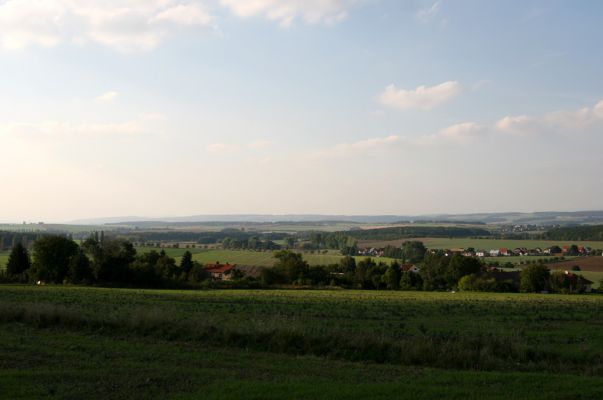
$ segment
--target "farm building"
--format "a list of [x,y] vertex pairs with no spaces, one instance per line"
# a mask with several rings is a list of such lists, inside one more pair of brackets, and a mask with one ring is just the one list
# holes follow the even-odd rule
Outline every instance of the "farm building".
[[219,262],[215,264],[209,264],[205,266],[206,271],[209,273],[212,279],[221,280],[228,280],[232,279],[232,274],[237,264],[231,265],[227,263],[225,264],[220,264]]

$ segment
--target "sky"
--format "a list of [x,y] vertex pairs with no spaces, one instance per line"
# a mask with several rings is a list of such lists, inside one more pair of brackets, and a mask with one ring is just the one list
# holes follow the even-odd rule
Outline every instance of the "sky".
[[206,214],[388,214],[405,215],[515,211],[603,210],[603,2],[566,0],[439,0],[0,0],[0,222],[40,221],[57,222],[96,217],[131,216],[161,217]]

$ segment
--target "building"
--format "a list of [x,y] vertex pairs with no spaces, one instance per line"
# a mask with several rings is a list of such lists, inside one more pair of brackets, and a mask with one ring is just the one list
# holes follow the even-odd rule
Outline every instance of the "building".
[[209,273],[212,279],[219,280],[232,280],[232,274],[237,264],[231,265],[227,263],[225,264],[221,264],[218,262],[215,264],[209,264],[205,266],[205,270]]

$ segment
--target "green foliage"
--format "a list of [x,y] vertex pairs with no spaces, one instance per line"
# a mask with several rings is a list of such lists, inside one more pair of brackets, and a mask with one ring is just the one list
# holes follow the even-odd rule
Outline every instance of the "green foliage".
[[481,264],[479,260],[472,257],[464,257],[458,254],[454,254],[450,259],[449,263],[448,268],[450,272],[450,276],[453,281],[457,282],[463,277],[467,275],[480,273],[481,268]]
[[283,276],[285,276],[288,282],[303,284],[307,283],[306,280],[308,278],[309,266],[303,259],[302,255],[288,250],[282,250],[274,253],[274,256],[277,260],[274,266],[274,270],[281,272]]
[[396,240],[402,238],[431,237],[467,237],[474,236],[487,237],[491,235],[490,231],[480,228],[440,226],[406,226],[402,227],[394,227],[374,229],[366,229],[350,231],[348,235],[356,239],[367,240]]
[[423,286],[423,280],[420,274],[409,271],[401,273],[401,277],[399,286],[401,290],[422,290]]
[[181,269],[183,274],[188,274],[191,270],[193,268],[193,264],[192,255],[190,251],[186,251],[183,255],[181,259],[180,266]]
[[22,244],[22,243],[18,241],[12,249],[6,267],[8,276],[21,276],[31,267],[31,263],[28,251]]
[[407,241],[403,243],[402,250],[402,255],[405,261],[411,263],[417,263],[423,260],[427,250],[423,243],[419,241]]
[[62,283],[67,276],[69,269],[69,265],[72,257],[78,254],[78,245],[72,240],[62,236],[45,236],[35,241],[33,248],[33,252],[34,262],[32,272],[34,279],[46,282],[58,283]]
[[389,267],[388,267],[383,275],[382,281],[385,284],[387,289],[391,290],[395,290],[399,289],[401,276],[400,266],[396,264],[393,264]]
[[521,274],[520,289],[523,292],[538,292],[545,291],[549,289],[549,285],[550,271],[545,265],[538,264],[528,266],[522,270]]
[[555,240],[586,241],[584,240],[593,241],[603,241],[603,225],[580,225],[582,226],[568,227],[560,227],[549,230],[543,237],[547,239]]
[[87,284],[91,283],[94,279],[90,261],[80,248],[77,253],[71,258],[69,262],[68,281],[75,284]]

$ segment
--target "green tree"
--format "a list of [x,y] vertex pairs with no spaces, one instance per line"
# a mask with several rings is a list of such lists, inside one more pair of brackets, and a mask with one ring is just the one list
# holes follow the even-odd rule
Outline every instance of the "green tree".
[[399,286],[401,290],[418,290],[422,289],[423,285],[423,281],[420,274],[409,271],[407,272],[402,272]]
[[425,255],[427,250],[423,243],[419,241],[407,241],[403,243],[402,249],[402,253],[406,262],[417,263],[423,261]]
[[456,254],[451,257],[448,268],[449,268],[449,273],[452,280],[450,283],[453,285],[457,283],[463,277],[467,275],[473,274],[477,274],[481,269],[481,264],[479,260],[475,258],[471,257],[465,257],[459,254]]
[[192,268],[193,268],[193,264],[192,255],[190,251],[186,251],[183,255],[180,263],[180,267],[183,274],[188,275]]
[[277,260],[274,267],[276,271],[281,271],[288,279],[289,283],[304,283],[305,278],[307,278],[309,270],[309,266],[300,253],[296,253],[288,250],[282,250],[274,253],[274,255]]
[[401,278],[400,273],[400,268],[398,264],[393,264],[388,267],[383,275],[382,279],[385,284],[387,289],[394,290],[399,289],[400,281]]
[[31,264],[29,254],[26,248],[18,241],[12,249],[10,254],[6,268],[7,268],[7,274],[10,276],[17,276],[21,275],[31,267]]
[[32,268],[34,278],[45,282],[62,283],[66,278],[69,268],[69,264],[72,257],[78,254],[78,246],[74,241],[62,236],[50,235],[52,236],[44,236],[34,242],[33,249],[33,253],[34,263]]
[[68,278],[69,282],[77,284],[87,284],[93,282],[93,275],[90,261],[81,249],[79,249],[77,254],[72,257],[69,262]]
[[545,265],[537,264],[535,265],[531,265],[527,267],[521,272],[520,277],[520,290],[523,292],[539,292],[543,291],[548,290],[549,286],[550,271]]
[[342,270],[342,272],[347,273],[352,273],[355,271],[356,267],[356,262],[354,257],[350,256],[346,256],[342,258],[341,257],[339,264]]

